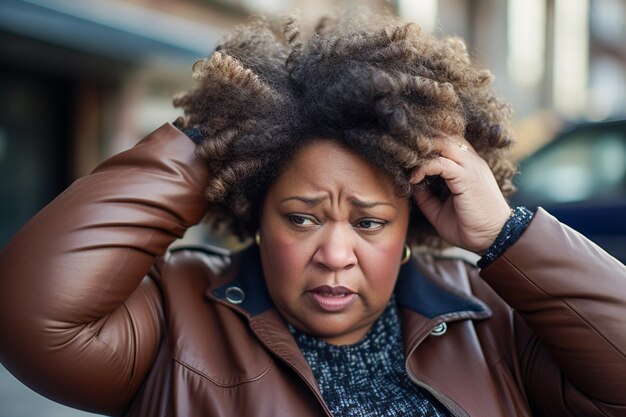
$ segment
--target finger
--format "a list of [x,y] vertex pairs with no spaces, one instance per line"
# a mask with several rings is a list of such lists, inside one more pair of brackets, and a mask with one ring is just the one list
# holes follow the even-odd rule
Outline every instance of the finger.
[[427,205],[430,201],[430,204],[434,204],[436,202],[442,204],[437,197],[429,188],[425,187],[416,187],[413,192],[414,199],[418,206]]
[[416,184],[422,181],[427,176],[441,176],[446,182],[455,180],[462,175],[463,169],[458,163],[448,158],[440,156],[432,159],[415,170],[410,180],[410,184]]
[[426,187],[417,187],[413,193],[413,197],[416,203],[420,210],[431,223],[432,225],[435,221],[436,213],[440,212],[443,205],[443,202],[436,196]]
[[474,148],[465,138],[458,136],[448,137],[441,141],[441,145],[439,150],[441,155],[450,159],[462,165],[466,161],[474,156],[478,156]]

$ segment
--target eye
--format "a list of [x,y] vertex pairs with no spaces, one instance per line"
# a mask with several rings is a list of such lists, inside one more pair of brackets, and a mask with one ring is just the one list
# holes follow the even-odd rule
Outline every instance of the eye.
[[381,220],[369,219],[361,219],[356,224],[355,222],[354,227],[368,231],[374,231],[379,230],[383,228],[387,222]]
[[318,224],[317,220],[314,218],[310,216],[303,215],[297,214],[290,214],[292,215],[288,215],[288,217],[291,223],[297,226],[304,227],[313,226]]

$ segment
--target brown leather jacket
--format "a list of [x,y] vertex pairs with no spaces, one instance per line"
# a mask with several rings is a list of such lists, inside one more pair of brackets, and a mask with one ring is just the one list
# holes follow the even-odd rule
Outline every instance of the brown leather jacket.
[[[77,407],[115,415],[140,416],[329,416],[311,371],[266,292],[254,247],[232,257],[225,252],[203,247],[166,251],[170,244],[203,216],[206,207],[202,192],[208,180],[207,170],[194,155],[194,145],[185,135],[167,123],[133,148],[102,163],[92,174],[77,181],[34,218],[16,235],[0,256],[0,358],[7,368],[32,388],[56,400]],[[506,253],[481,272],[463,260],[423,254],[402,268],[397,285],[408,371],[412,381],[433,393],[456,416],[626,416],[626,270],[623,265],[540,209],[523,235]]]

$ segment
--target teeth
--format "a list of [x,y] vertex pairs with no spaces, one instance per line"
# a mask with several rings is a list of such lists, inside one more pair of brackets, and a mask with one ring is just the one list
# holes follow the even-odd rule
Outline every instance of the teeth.
[[338,293],[322,292],[322,295],[326,297],[345,297],[346,295],[346,293]]

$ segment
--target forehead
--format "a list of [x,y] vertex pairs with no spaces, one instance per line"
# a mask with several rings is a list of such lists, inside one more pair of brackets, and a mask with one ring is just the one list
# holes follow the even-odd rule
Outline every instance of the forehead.
[[349,148],[330,139],[316,139],[301,148],[284,167],[272,189],[277,192],[284,193],[293,193],[310,192],[329,193],[341,192],[366,197],[373,197],[391,199],[397,198],[393,181],[389,175]]

